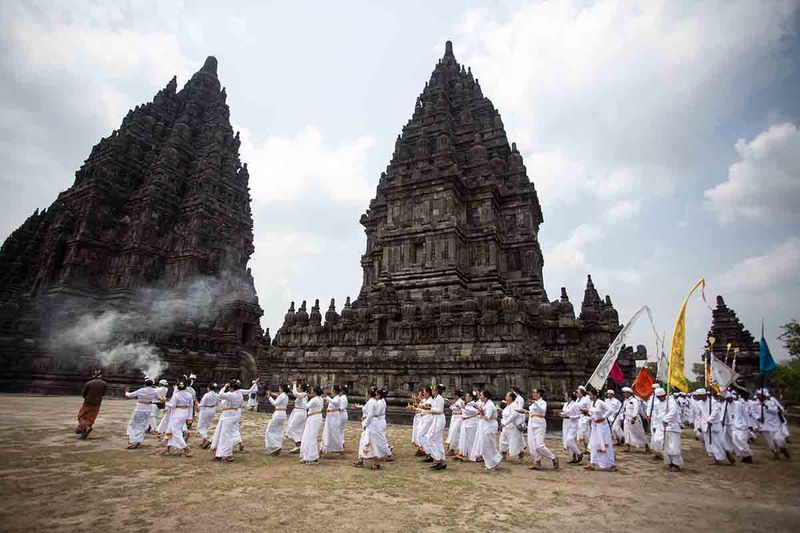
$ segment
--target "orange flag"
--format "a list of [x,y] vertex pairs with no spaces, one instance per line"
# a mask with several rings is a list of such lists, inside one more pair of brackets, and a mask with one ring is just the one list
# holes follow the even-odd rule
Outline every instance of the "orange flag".
[[655,382],[651,374],[646,368],[642,368],[640,371],[631,387],[634,393],[639,397],[643,399],[648,399],[653,391],[652,386]]

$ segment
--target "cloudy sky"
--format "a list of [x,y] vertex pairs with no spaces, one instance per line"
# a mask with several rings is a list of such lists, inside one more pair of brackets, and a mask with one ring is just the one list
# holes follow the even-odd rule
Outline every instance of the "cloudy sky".
[[[252,265],[267,325],[275,333],[290,300],[356,296],[360,286],[359,258],[366,240],[358,222],[393,151],[394,142],[449,38],[459,61],[470,67],[502,115],[510,138],[517,142],[543,205],[545,222],[540,233],[545,260],[545,284],[552,300],[563,285],[578,306],[588,272],[601,292],[610,294],[623,320],[644,304],[652,306],[659,331],[669,332],[687,289],[705,276],[709,303],[720,293],[756,335],[764,317],[773,354],[786,357],[777,336],[779,324],[800,316],[800,43],[800,0],[624,1],[476,2],[236,2],[236,9],[223,9],[218,2],[4,2],[0,5],[0,235],[6,236],[36,208],[46,207],[72,183],[74,173],[100,138],[116,128],[129,108],[148,100],[176,74],[181,86],[210,54],[217,57],[235,128],[243,133],[242,159],[249,163],[256,241]],[[711,314],[699,297],[689,304],[689,358],[698,358]],[[637,329],[638,342],[653,345],[645,327]]]

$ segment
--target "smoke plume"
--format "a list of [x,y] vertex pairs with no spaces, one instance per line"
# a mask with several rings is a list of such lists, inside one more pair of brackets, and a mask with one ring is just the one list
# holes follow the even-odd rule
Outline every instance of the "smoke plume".
[[63,305],[54,320],[54,327],[51,337],[51,347],[55,353],[76,352],[94,356],[102,366],[123,364],[141,370],[145,375],[155,379],[161,376],[166,367],[160,356],[161,350],[152,343],[152,339],[163,338],[179,328],[192,328],[202,323],[212,328],[223,309],[234,301],[253,301],[257,298],[251,284],[245,279],[223,273],[218,277],[196,277],[171,287],[159,286],[140,289],[133,298],[116,305],[82,301],[73,301]]

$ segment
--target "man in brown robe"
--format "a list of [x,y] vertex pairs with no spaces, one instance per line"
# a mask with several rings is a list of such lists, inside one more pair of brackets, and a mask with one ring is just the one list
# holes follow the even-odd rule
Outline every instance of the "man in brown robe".
[[100,406],[107,387],[106,383],[102,378],[101,371],[98,370],[93,373],[93,378],[84,384],[81,394],[84,399],[84,401],[78,414],[78,425],[74,432],[78,434],[80,439],[86,439],[92,430],[92,426],[99,412]]

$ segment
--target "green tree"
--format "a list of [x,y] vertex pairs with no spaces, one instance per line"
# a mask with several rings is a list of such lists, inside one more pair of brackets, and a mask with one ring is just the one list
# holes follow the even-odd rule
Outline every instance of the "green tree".
[[784,364],[780,364],[774,372],[770,374],[769,378],[773,385],[774,390],[783,397],[784,402],[795,403],[800,401],[800,358],[796,357]]
[[800,358],[800,323],[795,319],[794,319],[780,327],[785,331],[777,338],[783,340],[785,348],[787,349],[791,357],[796,358]]

